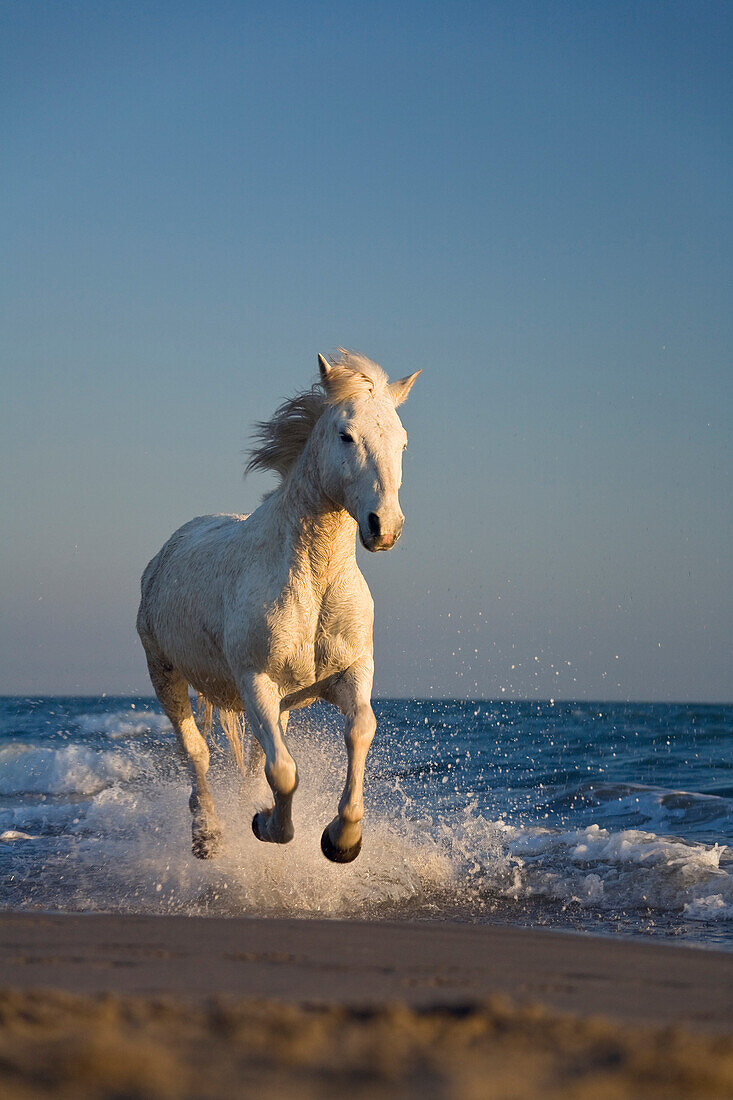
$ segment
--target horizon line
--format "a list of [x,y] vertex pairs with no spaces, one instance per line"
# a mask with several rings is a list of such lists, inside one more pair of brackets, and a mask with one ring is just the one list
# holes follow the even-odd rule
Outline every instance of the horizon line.
[[[457,703],[532,703],[553,705],[567,703],[604,706],[615,705],[638,705],[697,706],[733,706],[733,700],[713,700],[645,699],[637,698],[615,699],[566,697],[555,696],[549,697],[526,697],[505,695],[497,697],[422,696],[385,696],[372,696],[372,702],[434,702]],[[156,694],[107,692],[99,693],[82,692],[78,693],[59,692],[55,693],[22,693],[0,692],[0,700],[67,699],[114,699],[149,700],[159,704]],[[311,705],[327,702],[316,698]],[[309,707],[300,707],[293,709],[304,710]]]

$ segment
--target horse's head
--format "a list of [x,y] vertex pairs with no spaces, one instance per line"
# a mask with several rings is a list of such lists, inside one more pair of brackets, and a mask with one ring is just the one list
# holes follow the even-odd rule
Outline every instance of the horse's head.
[[322,444],[319,457],[321,483],[329,498],[345,510],[356,520],[362,545],[371,552],[391,549],[400,536],[404,520],[398,497],[402,479],[402,456],[407,444],[407,436],[396,409],[406,398],[420,371],[391,384],[377,366],[359,356],[349,355],[333,365],[319,354],[320,380],[329,402],[329,408],[322,418]]

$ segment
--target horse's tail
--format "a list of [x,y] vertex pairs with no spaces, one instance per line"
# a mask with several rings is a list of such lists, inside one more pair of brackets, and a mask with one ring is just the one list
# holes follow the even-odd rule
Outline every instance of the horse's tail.
[[[242,775],[246,774],[244,755],[244,718],[240,711],[218,708],[219,719],[235,761]],[[212,730],[214,705],[199,692],[198,697],[198,717],[201,723],[204,737],[208,739]]]
[[242,775],[246,774],[244,755],[244,715],[236,710],[219,709],[219,715],[220,721],[226,737],[229,743],[233,756]]
[[213,704],[208,700],[199,691],[197,694],[197,718],[201,726],[203,735],[207,739],[210,737],[213,724]]

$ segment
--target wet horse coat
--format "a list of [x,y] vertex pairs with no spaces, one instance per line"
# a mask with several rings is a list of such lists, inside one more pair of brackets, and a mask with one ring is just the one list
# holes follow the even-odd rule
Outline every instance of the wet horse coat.
[[251,516],[217,515],[196,518],[175,532],[144,571],[137,625],[156,694],[173,725],[190,772],[193,850],[201,859],[214,855],[220,843],[221,831],[206,778],[210,752],[190,709],[189,684],[222,713],[236,753],[237,745],[225,716],[243,712],[264,752],[266,774],[275,805],[254,815],[253,830],[260,840],[286,844],[293,836],[291,809],[298,771],[286,743],[288,711],[321,698],[343,711],[348,761],[346,782],[336,815],[322,834],[322,851],[333,862],[350,862],[361,849],[365,759],[377,725],[370,702],[373,676],[373,599],[355,560],[356,537],[369,551],[390,550],[400,536],[404,518],[398,500],[406,435],[397,412],[420,372],[391,384],[376,363],[350,352],[328,361],[319,355],[320,384],[282,405],[271,420],[258,426],[258,440],[248,467],[275,470],[282,481]]

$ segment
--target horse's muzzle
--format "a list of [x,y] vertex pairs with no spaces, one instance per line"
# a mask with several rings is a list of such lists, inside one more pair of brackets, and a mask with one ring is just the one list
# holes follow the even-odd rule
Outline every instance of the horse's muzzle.
[[374,512],[370,512],[367,519],[369,529],[366,533],[359,523],[359,534],[362,545],[371,552],[391,550],[400,537],[405,518],[401,515],[392,529],[385,528],[378,514]]

